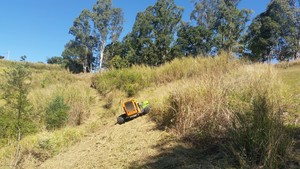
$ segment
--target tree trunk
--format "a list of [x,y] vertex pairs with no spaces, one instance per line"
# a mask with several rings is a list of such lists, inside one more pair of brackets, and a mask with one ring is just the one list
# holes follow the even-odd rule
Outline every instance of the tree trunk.
[[102,67],[104,55],[105,43],[104,41],[100,47],[100,67],[99,65],[100,72]]
[[83,68],[83,72],[85,75],[86,71],[86,68],[84,63],[82,63]]
[[90,64],[90,73],[92,73],[92,69],[93,69],[92,65],[92,61]]
[[20,123],[21,117],[21,112],[19,109],[18,114],[18,121],[17,125],[18,131],[17,146],[16,153],[15,152],[15,157],[14,168],[19,168],[17,167],[20,160],[20,149],[21,133],[21,127]]

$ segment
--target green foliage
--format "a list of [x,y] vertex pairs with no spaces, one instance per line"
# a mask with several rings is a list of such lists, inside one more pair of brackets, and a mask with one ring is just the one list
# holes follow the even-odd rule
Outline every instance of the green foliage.
[[[138,91],[149,85],[148,81],[149,77],[149,75],[147,74],[143,74],[142,68],[132,69],[126,68],[128,69],[122,69],[118,70],[114,69],[104,73],[100,74],[99,75],[95,77],[97,90],[102,94],[106,95],[108,93],[116,89],[126,92],[128,96],[132,96],[138,93]],[[136,71],[139,70],[141,71]]]
[[53,56],[55,57],[48,58],[47,61],[48,64],[63,64],[63,58],[58,56]]
[[249,28],[248,33],[246,37],[246,45],[252,52],[250,59],[257,61],[271,61],[271,59],[276,59],[280,61],[293,59],[296,59],[299,54],[300,30],[299,22],[300,18],[299,11],[299,6],[296,5],[296,1],[290,1],[272,0],[266,10],[266,11],[257,16],[251,24]]
[[121,56],[117,55],[115,56],[111,59],[109,63],[110,67],[117,68],[115,69],[120,69],[129,67],[129,63],[127,59],[125,58],[121,58]]
[[63,97],[59,96],[56,96],[49,104],[47,108],[46,109],[45,120],[47,129],[56,129],[61,127],[66,124],[68,117],[68,113],[66,112],[70,109],[69,108],[65,103]]
[[197,56],[201,55],[204,56],[208,55],[215,43],[213,37],[213,31],[209,30],[202,26],[195,26],[195,27],[185,24],[183,24],[179,30],[177,34],[178,37],[176,43],[182,53],[181,55],[189,56],[187,55]]
[[267,96],[262,93],[257,95],[252,102],[251,111],[249,112],[234,112],[234,118],[232,122],[232,126],[229,130],[230,141],[226,147],[229,151],[232,157],[239,163],[240,167],[245,168],[256,168],[263,165],[263,168],[280,168],[284,167],[292,142],[287,130],[283,127],[283,121],[281,118],[281,114],[280,110],[275,110],[274,107],[267,97]]
[[[90,11],[85,9],[81,13],[78,18],[74,19],[73,26],[70,28],[69,33],[75,37],[74,43],[75,45],[69,47],[74,47],[78,50],[75,50],[74,56],[75,56],[79,57],[79,61],[82,66],[82,72],[86,72],[86,68],[88,67],[88,71],[92,69],[92,62],[93,62],[95,58],[93,56],[93,49],[96,45],[96,38],[93,34],[90,23],[91,21],[91,15]],[[67,53],[64,53],[65,57]]]
[[[22,133],[21,148],[21,157],[22,161],[20,165],[23,165],[23,160],[27,161],[29,159],[39,163],[66,149],[67,147],[80,140],[84,133],[90,132],[89,124],[85,125],[81,125],[89,117],[91,106],[94,102],[95,94],[89,85],[89,78],[72,74],[66,70],[57,65],[53,65],[34,63],[16,62],[1,60],[0,63],[1,71],[0,108],[0,167],[9,164],[15,156],[17,129],[17,120],[16,111],[3,99],[4,93],[4,87],[8,85],[7,81],[12,79],[7,77],[5,71],[10,73],[15,71],[17,65],[32,73],[30,77],[24,82],[29,86],[28,97],[29,106],[25,108],[27,114],[23,114],[20,123]],[[49,131],[45,131],[46,125],[45,116],[46,118],[46,111],[50,112],[50,101],[57,113],[63,105],[69,107],[67,112],[68,118],[65,122],[65,127]],[[98,121],[93,124],[93,129],[95,132],[102,123]],[[54,100],[58,97],[63,98],[63,103],[58,101],[58,104],[53,104]],[[11,86],[9,92],[14,94],[8,96],[14,96],[15,89],[15,86]],[[19,80],[14,79],[15,83]]]
[[191,20],[195,20],[197,24],[198,25],[206,28],[210,30],[213,29],[214,26],[217,18],[218,5],[218,1],[216,0],[198,0],[200,1],[196,1],[194,5],[194,8],[191,14]]
[[71,72],[75,73],[79,73],[84,71],[82,63],[86,61],[83,58],[82,60],[83,54],[83,49],[78,42],[72,40],[65,45],[65,49],[62,54],[63,58],[63,59],[66,63],[66,68],[68,68]]
[[[100,64],[101,69],[104,59],[104,51],[108,36],[114,43],[118,38],[122,30],[123,18],[123,14],[121,9],[112,7],[112,0],[98,0],[93,7],[94,8],[90,11],[86,9],[82,11],[80,15],[74,20],[73,25],[70,29],[69,33],[76,38],[65,45],[65,49],[62,55],[67,64],[66,66],[73,72],[77,73],[80,72],[92,71],[94,64]],[[95,52],[100,53],[100,60],[96,60],[96,57],[93,56]]]
[[218,38],[219,43],[218,47],[223,50],[231,52],[235,49],[239,48],[242,34],[246,27],[246,23],[250,20],[250,15],[253,11],[246,9],[239,10],[237,7],[239,0],[233,1],[221,0],[219,5],[216,23],[215,24],[215,28],[214,28],[218,33],[217,40]]
[[94,25],[96,34],[97,34],[98,47],[100,54],[100,61],[99,59],[100,68],[101,70],[103,62],[105,46],[107,41],[107,36],[109,36],[110,40],[113,42],[117,41],[117,40],[121,33],[123,28],[122,25],[124,21],[123,17],[123,13],[121,8],[114,8],[112,5],[112,0],[98,0],[94,6],[93,7],[92,14],[92,18]]
[[[195,3],[195,8],[191,14],[191,19],[196,21],[198,26],[205,28],[214,32],[214,37],[213,41],[216,45],[215,46],[219,51],[224,50],[229,52],[233,51],[237,52],[236,48],[237,50],[241,46],[242,34],[246,27],[246,23],[250,20],[251,11],[247,9],[238,10],[237,6],[240,1],[236,0],[232,1],[224,0],[216,1],[218,0],[200,0]],[[207,34],[203,37],[208,37],[210,33],[209,31],[208,31],[202,33]],[[199,36],[196,38],[200,38]]]
[[230,62],[233,64],[227,64],[230,56],[224,53],[223,53],[221,57],[214,58],[210,57],[205,59],[200,57],[195,59],[191,58],[175,59],[171,62],[164,65],[160,67],[153,68],[142,66],[132,66],[131,68],[121,69],[112,69],[105,72],[98,73],[94,78],[94,83],[97,89],[101,94],[105,95],[112,91],[118,89],[127,93],[129,96],[137,94],[139,90],[143,89],[148,86],[155,85],[172,82],[178,80],[197,76],[200,77],[203,75],[203,72],[212,72],[210,73],[227,71],[230,67],[234,67],[237,63],[234,61]]
[[22,64],[17,64],[8,71],[5,71],[5,75],[2,78],[4,83],[0,85],[2,93],[1,97],[5,102],[3,106],[0,111],[0,121],[1,121],[0,125],[1,131],[0,138],[14,138],[15,140],[18,133],[21,135],[26,135],[32,133],[36,131],[36,127],[31,112],[31,105],[27,97],[29,92],[31,81],[31,73],[26,65]]
[[17,133],[16,128],[16,121],[11,119],[9,116],[9,114],[4,112],[4,111],[0,109],[0,131],[1,129],[0,138],[0,145],[2,145],[8,141],[8,139],[13,138],[16,134]]
[[272,56],[268,56],[272,50],[272,46],[274,46],[276,42],[275,42],[277,38],[276,37],[278,33],[278,27],[280,26],[269,17],[262,17],[262,16],[254,19],[254,20],[250,26],[248,36],[247,34],[248,46],[249,48],[252,52],[252,56],[249,58],[254,61],[265,61],[269,60],[269,62],[272,58]]
[[111,43],[107,45],[106,45],[104,53],[104,62],[106,67],[110,67],[111,65],[110,63],[112,59],[116,56],[120,56],[121,58],[125,58],[126,51],[124,43],[117,41]]
[[167,61],[173,59],[171,52],[174,35],[177,29],[177,27],[182,17],[183,9],[175,4],[173,0],[158,0],[154,6],[150,6],[143,12],[138,13],[136,19],[132,32],[127,35],[124,39],[124,42],[127,49],[127,55],[131,64],[145,64],[153,66],[161,65]]

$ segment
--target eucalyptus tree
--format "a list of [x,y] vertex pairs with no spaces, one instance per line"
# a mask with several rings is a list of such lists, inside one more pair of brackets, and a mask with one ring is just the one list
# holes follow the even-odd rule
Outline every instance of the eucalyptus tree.
[[176,45],[179,49],[180,50],[182,55],[187,56],[191,55],[195,57],[199,55],[206,56],[210,54],[212,47],[216,44],[213,37],[213,31],[212,31],[208,29],[204,26],[193,26],[189,24],[185,23],[184,22],[179,30],[178,29],[177,36]]
[[122,9],[118,8],[114,8],[112,5],[112,0],[98,0],[94,6],[93,7],[93,11],[92,9],[91,15],[94,25],[94,32],[96,36],[98,44],[97,43],[99,54],[100,52],[99,60],[98,60],[100,70],[102,67],[105,47],[107,43],[108,39],[114,42],[118,39],[123,28],[122,26],[124,21]]
[[250,16],[253,11],[246,9],[238,10],[237,6],[241,0],[197,0],[194,5],[194,9],[191,14],[191,20],[196,21],[196,25],[206,28],[205,32],[210,33],[211,30],[214,35],[214,41],[219,43],[213,47],[215,47],[220,50],[224,50],[230,52],[236,47],[240,46],[240,42],[242,38],[242,35],[246,27],[246,23],[250,20]]
[[219,9],[219,11],[217,15],[217,19],[214,28],[217,33],[218,31],[218,39],[219,43],[218,47],[223,50],[230,52],[235,48],[237,48],[242,45],[240,43],[242,37],[242,33],[245,31],[246,27],[246,23],[250,20],[250,16],[252,12],[251,10],[245,9],[240,10],[236,7],[240,1],[238,0],[220,0]]
[[91,22],[91,15],[90,11],[85,9],[81,13],[74,21],[72,26],[69,31],[69,33],[75,37],[75,41],[76,47],[78,50],[79,59],[81,63],[83,68],[83,72],[86,72],[86,68],[89,67],[89,70],[92,70],[92,63],[94,59],[93,56],[93,50],[95,46],[96,42],[96,38],[94,37],[92,33]]
[[204,27],[211,30],[213,29],[217,19],[217,13],[219,9],[219,4],[218,0],[198,0],[200,1],[195,1],[194,6],[194,8],[190,16],[190,19],[196,21],[196,24]]
[[128,55],[130,63],[146,64],[154,66],[160,65],[166,61],[171,60],[173,57],[171,52],[172,48],[172,44],[174,40],[175,31],[176,32],[182,17],[183,9],[182,7],[178,7],[173,0],[158,0],[153,6],[149,6],[144,12],[138,12],[135,23],[132,32],[127,35],[124,39],[124,43],[125,43],[128,49]]
[[[78,65],[81,64],[82,69],[85,73],[87,66],[91,72],[93,68],[93,64],[96,64],[101,70],[104,56],[104,51],[107,41],[115,42],[119,37],[123,27],[122,26],[124,20],[122,11],[120,8],[116,8],[112,7],[112,0],[97,0],[93,7],[91,11],[86,9],[82,11],[80,15],[74,20],[73,25],[70,29],[69,33],[74,36],[74,39],[69,41],[65,46],[65,49],[62,54],[63,57],[71,71],[76,72],[81,72],[78,69]],[[99,53],[99,57],[95,57],[93,56]]]
[[78,73],[83,72],[82,61],[82,56],[81,58],[83,52],[82,47],[78,42],[74,40],[70,40],[65,46],[65,48],[63,52],[62,51],[63,63],[64,61],[66,65],[65,65],[70,71],[74,73]]
[[262,13],[256,17],[250,26],[246,37],[247,47],[252,53],[251,59],[259,61],[269,61],[272,59],[276,59],[280,61],[285,60],[289,60],[298,57],[300,49],[300,36],[299,32],[300,26],[299,22],[300,18],[299,11],[299,6],[297,6],[295,0],[281,1],[283,0],[272,0],[269,4],[265,12]]

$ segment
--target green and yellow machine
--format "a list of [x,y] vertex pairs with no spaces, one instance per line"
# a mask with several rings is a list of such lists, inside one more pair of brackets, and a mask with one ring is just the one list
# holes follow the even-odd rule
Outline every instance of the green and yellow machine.
[[150,106],[148,101],[144,101],[140,103],[135,99],[131,99],[122,103],[122,108],[124,112],[124,114],[120,115],[117,119],[117,123],[120,124],[122,124],[126,122],[126,121],[142,115],[144,115],[150,112]]

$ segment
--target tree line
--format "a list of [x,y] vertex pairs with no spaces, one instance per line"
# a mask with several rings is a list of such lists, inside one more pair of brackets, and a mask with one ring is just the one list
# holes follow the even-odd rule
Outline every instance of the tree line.
[[132,29],[120,42],[118,40],[123,27],[124,19],[122,9],[113,7],[112,0],[97,0],[92,10],[83,10],[79,16],[75,19],[69,33],[75,37],[67,43],[61,57],[53,57],[48,59],[48,63],[56,63],[63,64],[74,72],[84,72],[109,67],[122,68],[137,64],[143,64],[151,66],[157,66],[169,61],[177,57],[194,56],[211,56],[216,54],[221,51],[230,52],[240,57],[244,57],[253,61],[260,62],[270,61],[274,59],[282,61],[300,58],[300,0],[271,0],[267,6],[265,11],[258,15],[253,19],[252,23],[248,24],[250,20],[253,11],[249,9],[239,9],[238,6],[241,0],[197,0],[191,1],[194,5],[189,21],[183,21],[182,16],[185,8],[176,5],[174,0],[159,0],[153,5],[149,6],[142,12],[138,12]]

